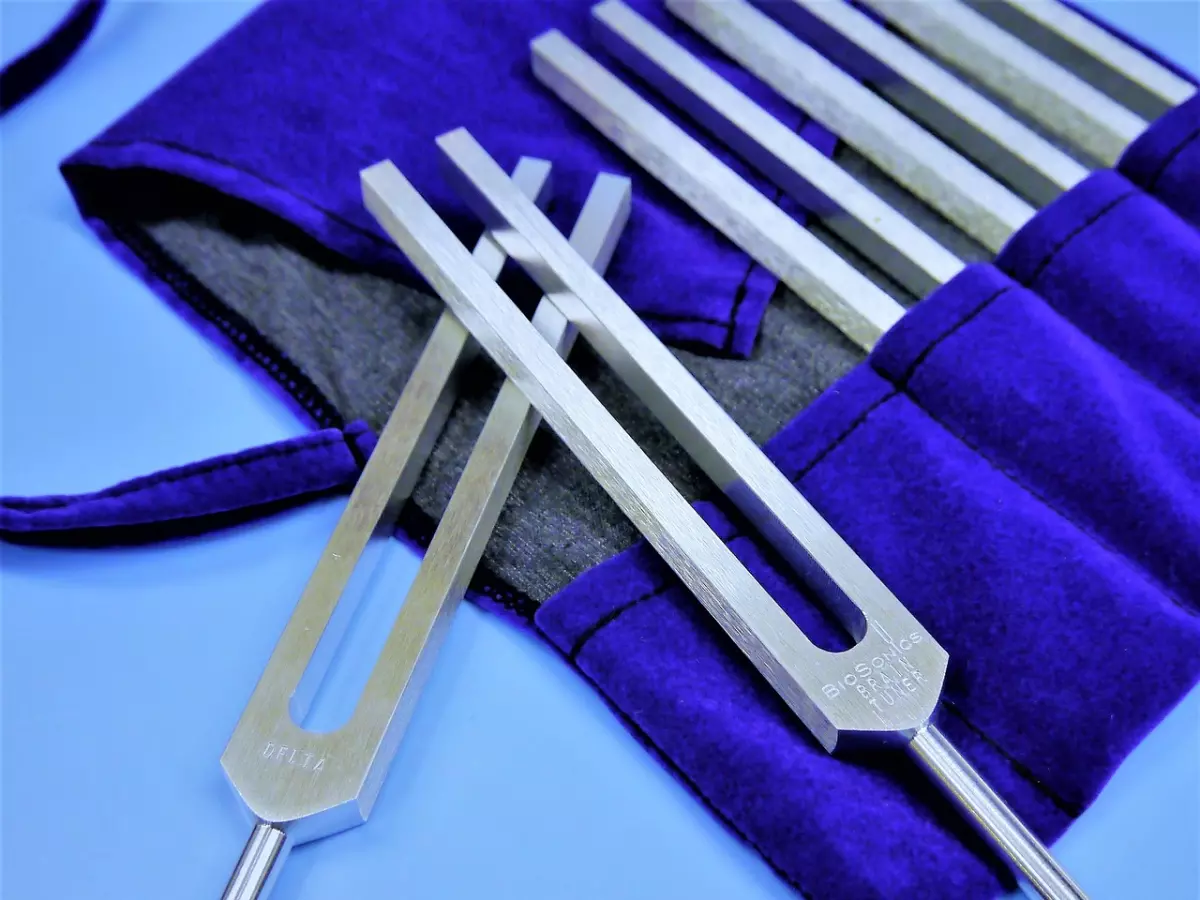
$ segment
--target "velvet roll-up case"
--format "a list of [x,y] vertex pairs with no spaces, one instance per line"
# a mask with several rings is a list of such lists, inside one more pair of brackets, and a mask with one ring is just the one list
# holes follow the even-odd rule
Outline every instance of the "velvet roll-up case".
[[[384,3],[295,4],[266,4],[167,85],[62,164],[83,217],[172,306],[264,380],[313,428],[305,437],[144,477],[87,495],[0,499],[0,531],[7,540],[68,545],[158,541],[225,527],[352,487],[441,307],[360,207],[357,171],[391,157],[467,242],[481,230],[439,176],[434,136],[463,124],[507,167],[526,154],[551,160],[559,188],[551,216],[566,229],[598,171],[627,173],[634,182],[634,210],[608,280],[950,652],[943,728],[1045,841],[1053,840],[1095,797],[1119,763],[1200,678],[1200,98],[1167,112],[1130,146],[1116,170],[1098,171],[1044,208],[993,259],[884,180],[822,129],[684,32],[651,1],[634,4],[825,152],[833,154],[973,264],[927,298],[906,297],[863,259],[855,262],[911,308],[866,357],[543,90],[529,73],[527,40],[554,26],[588,45],[586,2],[411,3],[401,20]],[[805,898],[982,898],[997,895],[1009,878],[943,800],[900,757],[833,758],[820,748],[549,431],[538,435],[472,586],[471,599],[543,637],[596,688],[646,748]],[[806,633],[828,648],[846,645],[836,625],[585,346],[571,363]],[[401,536],[419,546],[429,539],[500,380],[482,359],[463,375],[461,397],[403,516]],[[501,279],[520,304],[537,296],[517,272]],[[749,170],[723,156],[802,221],[805,215]]]

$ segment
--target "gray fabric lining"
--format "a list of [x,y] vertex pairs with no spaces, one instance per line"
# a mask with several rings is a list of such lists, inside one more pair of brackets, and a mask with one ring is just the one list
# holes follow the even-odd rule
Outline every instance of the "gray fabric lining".
[[[288,244],[265,217],[248,227],[244,217],[226,227],[217,215],[145,223],[146,230],[161,247],[300,367],[347,420],[365,419],[378,430],[392,408],[442,307],[437,299],[375,275],[323,266]],[[485,554],[484,565],[507,584],[540,602],[579,574],[630,545],[638,536],[629,522],[562,444],[544,426],[533,444]],[[675,349],[676,355],[756,442],[762,443],[861,360],[863,354],[789,291],[779,291],[767,310],[751,360],[732,360]],[[435,520],[444,510],[499,384],[499,375],[488,360],[480,358],[463,373],[458,402],[415,491],[414,502]],[[581,341],[570,358],[573,368],[658,465],[691,500],[711,490],[705,478],[638,401],[629,394],[601,361]],[[843,166],[966,260],[984,259],[984,251],[849,150],[837,155]],[[915,300],[817,225],[815,232],[903,303]]]

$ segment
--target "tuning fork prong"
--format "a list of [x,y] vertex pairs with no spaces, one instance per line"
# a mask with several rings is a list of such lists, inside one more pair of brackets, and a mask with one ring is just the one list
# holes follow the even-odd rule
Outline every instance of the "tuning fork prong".
[[[797,716],[830,751],[861,741],[902,745],[1016,869],[1048,900],[1082,900],[1083,894],[1045,848],[930,721],[944,675],[945,653],[801,497],[801,519],[790,519],[780,506],[767,509],[758,493],[767,466],[778,475],[784,495],[801,496],[699,386],[663,347],[657,355],[647,345],[657,340],[632,324],[640,320],[597,278],[591,279],[536,210],[500,183],[503,173],[462,130],[440,137],[439,144],[472,191],[469,204],[506,220],[528,247],[519,261],[544,283],[554,281],[573,291],[569,307],[580,316],[580,332],[604,354],[613,342],[632,342],[629,357],[613,367],[678,438],[705,470],[740,471],[751,478],[745,483],[716,482],[774,544],[803,546],[815,566],[808,573],[845,587],[866,628],[849,628],[859,642],[852,649],[832,654],[811,643],[599,402],[491,281],[479,272],[451,232],[393,165],[382,162],[362,172],[364,200],[370,211],[486,350]],[[882,648],[901,657],[912,688],[910,709],[890,721],[856,691],[840,690],[828,679],[867,661]],[[647,380],[680,381],[676,396],[688,421],[677,420],[657,402],[673,392],[670,385],[649,386]],[[781,542],[781,533],[800,528]]]
[[992,252],[998,252],[1010,236],[1035,214],[1032,206],[877,94],[825,58],[763,12],[743,0],[665,0],[668,10],[788,100],[838,135],[888,175]]
[[1147,121],[958,0],[936,0],[932,3],[910,0],[863,0],[870,8],[931,54],[975,79],[1047,129],[1104,166],[1114,166],[1127,146],[1147,128]]
[[[1040,207],[1083,180],[1090,170],[938,63],[849,3],[826,0],[753,0],[756,4],[809,43],[837,56],[835,62],[1032,202]],[[1001,5],[991,0],[987,6]]]
[[1137,114],[1151,120],[1190,98],[1197,90],[1196,86],[1137,48],[1058,0],[968,0],[968,5],[1058,64],[1074,72]]
[[603,46],[675,104],[689,114],[818,217],[828,228],[919,298],[958,274],[964,263],[805,140],[796,134],[655,26],[619,0],[608,0],[592,8],[593,31]]
[[[366,740],[377,742],[379,756],[390,759],[399,743],[449,623],[481,559],[541,418],[520,390],[509,380],[504,380],[444,512],[360,700],[360,709],[372,719]],[[630,214],[632,189],[628,179],[603,173],[595,179],[567,242],[574,252],[598,273],[605,272]],[[530,323],[547,345],[562,357],[567,357],[578,332],[560,308],[571,304],[570,297],[542,297],[535,309]],[[387,768],[376,766],[368,790],[377,790]]]

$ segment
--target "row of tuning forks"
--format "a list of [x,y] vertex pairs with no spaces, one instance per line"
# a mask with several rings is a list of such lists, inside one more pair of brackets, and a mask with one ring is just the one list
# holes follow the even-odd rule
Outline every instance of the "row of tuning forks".
[[[894,181],[993,254],[1044,205],[1087,178],[1094,167],[1112,166],[1155,116],[1193,96],[1195,85],[1057,0],[989,0],[973,6],[957,0],[744,0],[664,0],[668,11],[787,100],[827,128]],[[561,32],[549,31],[531,42],[533,71],[540,81],[733,242],[784,282],[855,343],[867,350],[904,314],[902,305],[813,235],[679,125]],[[828,229],[918,298],[954,277],[965,262],[763,108],[678,41],[620,0],[606,0],[591,9],[593,33],[608,53],[822,221]]]

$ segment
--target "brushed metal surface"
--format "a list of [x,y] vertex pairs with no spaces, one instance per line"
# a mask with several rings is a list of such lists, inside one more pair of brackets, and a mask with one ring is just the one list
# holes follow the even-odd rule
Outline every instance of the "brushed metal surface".
[[[530,228],[525,237],[554,254],[555,265],[575,276],[546,290],[556,300],[568,291],[579,300],[563,311],[611,365],[614,341],[628,342],[633,358],[652,356],[653,378],[661,380],[671,398],[684,400],[676,410],[653,408],[671,431],[685,433],[685,447],[748,510],[747,496],[758,496],[766,508],[788,508],[801,533],[788,542],[795,550],[803,542],[855,596],[858,645],[837,654],[815,647],[786,615],[512,303],[474,262],[420,195],[390,162],[382,162],[362,172],[364,202],[385,230],[512,381],[813,733],[830,749],[855,737],[871,742],[904,741],[928,720],[938,697],[946,656],[938,645],[664,347],[593,271],[594,279],[579,278],[578,257],[566,244],[536,238],[549,221],[529,222],[528,209],[508,208],[514,197],[500,191],[515,228]],[[851,689],[837,689],[854,667],[886,654],[904,656],[914,672],[893,706],[874,704]],[[480,164],[485,182],[493,163],[464,131],[439,138],[443,151],[463,150]],[[614,331],[614,339],[595,340],[604,331]],[[733,484],[745,474],[751,487]]]
[[863,0],[867,5],[931,53],[971,76],[1049,130],[1105,166],[1114,166],[1128,144],[1146,129],[1148,122],[1001,28],[959,0],[919,2],[912,0]]
[[665,0],[670,11],[793,104],[810,114],[903,186],[993,252],[998,252],[1013,232],[1034,216],[1034,208],[877,94],[834,65],[765,14],[743,0]]
[[1138,49],[1058,0],[969,0],[968,5],[1056,62],[1071,69],[1088,82],[1147,120],[1152,120],[1191,97],[1198,90],[1195,86]]
[[671,38],[619,0],[608,0],[592,8],[593,28],[602,45],[672,101],[687,112],[826,223],[829,228],[920,298],[956,275],[965,264],[789,128],[777,120]]
[[[858,74],[883,96],[1034,203],[1043,205],[1088,176],[1089,170],[1006,111],[849,3],[826,0],[792,0],[783,3],[771,2],[772,16],[798,30],[803,29],[809,16],[871,56],[873,65]],[[987,0],[985,5],[996,6],[995,0]]]
[[551,31],[532,41],[534,75],[714,227],[780,279],[814,309],[859,346],[868,349],[904,314],[902,307],[681,129],[559,32]]
[[[923,631],[889,633],[883,623],[898,629],[913,621],[898,601],[879,618],[867,617],[868,632],[853,649],[833,654],[813,646],[774,602],[507,298],[472,262],[452,234],[392,163],[383,161],[362,172],[364,203],[431,285],[634,523],[774,689],[829,750],[838,749],[841,735],[870,736],[883,745],[898,738],[1018,870],[1045,877],[1034,885],[1047,900],[1081,900],[1082,896],[1043,846],[937,730],[927,719],[915,729],[897,719],[888,723],[878,708],[869,732],[858,730],[871,716],[861,698],[871,695],[866,683],[891,672],[899,679],[896,688],[936,702],[946,655]],[[477,191],[473,205],[490,203],[537,253],[547,252],[546,268],[566,282],[576,282],[580,260],[570,260],[570,248],[554,246],[536,209],[499,183],[504,174],[463,130],[440,137],[439,144]],[[594,284],[576,295],[581,332],[591,340],[602,330],[614,328],[621,338],[642,345],[642,334],[625,328],[622,316]],[[739,452],[736,426],[686,390],[699,433],[731,429],[729,451]],[[882,636],[884,658],[869,662],[860,654]],[[941,663],[936,686],[912,664]],[[654,370],[656,377],[673,382],[680,374],[664,363]],[[804,522],[807,538],[827,525],[810,509],[816,520]],[[834,568],[853,569],[857,556],[831,558]],[[637,318],[616,298],[625,315]],[[799,495],[785,480],[786,491]],[[644,356],[644,346],[631,353]]]
[[[272,832],[263,826],[286,832],[289,842],[306,841],[362,823],[375,797],[363,789],[372,768],[385,768],[388,761],[364,740],[361,725],[354,721],[335,732],[318,735],[299,727],[382,549],[444,423],[452,401],[454,374],[474,349],[469,333],[448,310],[439,319],[265,668],[220,760],[227,777],[256,822],[228,889],[238,888],[246,898],[265,897],[272,881],[263,879],[250,890]],[[542,205],[550,196],[550,164],[526,158],[519,162],[512,176],[516,188]],[[485,272],[497,277],[506,258],[490,234],[483,234],[472,257]]]

